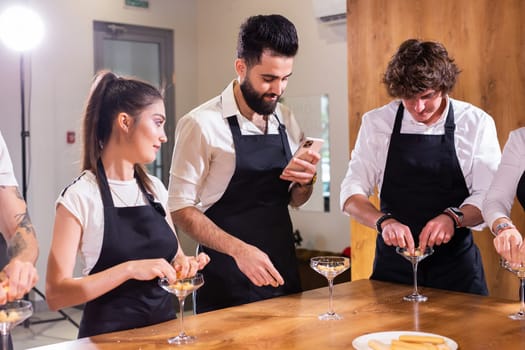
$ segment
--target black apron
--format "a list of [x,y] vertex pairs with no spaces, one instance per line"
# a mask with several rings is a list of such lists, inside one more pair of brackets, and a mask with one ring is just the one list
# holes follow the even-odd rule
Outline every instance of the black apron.
[[522,207],[525,209],[525,172],[524,172],[521,177],[517,187],[517,191],[516,195]]
[[288,209],[290,195],[288,189],[291,182],[281,180],[279,177],[291,156],[284,125],[279,122],[279,134],[251,135],[242,135],[236,116],[232,116],[227,119],[232,133],[236,159],[235,171],[222,197],[206,211],[205,215],[223,230],[245,242],[255,246],[266,253],[285,281],[284,285],[276,288],[269,286],[257,287],[239,270],[233,258],[204,246],[199,248],[211,257],[210,263],[203,269],[205,284],[197,291],[196,310],[200,313],[301,291],[298,269],[292,230],[292,225]]
[[[418,246],[420,232],[429,220],[439,215],[447,207],[458,207],[469,194],[461,168],[456,155],[454,140],[455,123],[452,103],[449,103],[449,110],[446,118],[445,135],[400,134],[404,108],[401,102],[398,109],[390,142],[380,196],[381,210],[385,213],[391,213],[400,222],[410,227],[416,246]],[[467,228],[456,228],[453,238],[446,244],[434,247],[434,254],[422,261],[418,267],[418,280],[422,286],[488,295],[479,249],[474,243],[471,231]],[[379,234],[376,241],[376,249],[372,279],[411,284],[413,281],[411,264],[395,252],[395,247],[386,245]]]
[[[170,262],[174,257],[178,248],[177,240],[172,230],[165,219],[165,213],[161,205],[155,202],[153,196],[146,191],[137,177],[137,181],[141,190],[148,200],[149,205],[130,207],[114,207],[113,200],[102,163],[99,160],[98,169],[99,188],[104,206],[104,232],[102,248],[97,262],[89,274],[94,274],[121,263],[132,260],[162,258]],[[156,324],[175,318],[175,307],[173,297],[158,286],[157,279],[142,281],[131,279],[114,289],[86,304],[84,309],[79,332],[79,338],[110,332],[124,330]]]

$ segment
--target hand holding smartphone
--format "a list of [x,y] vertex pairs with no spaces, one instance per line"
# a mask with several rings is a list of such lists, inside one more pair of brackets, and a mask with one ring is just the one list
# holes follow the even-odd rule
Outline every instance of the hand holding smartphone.
[[312,161],[311,157],[308,154],[308,149],[319,153],[324,142],[324,140],[320,138],[306,137],[305,139],[298,148],[294,154],[292,158],[286,167],[286,169],[297,171],[301,171],[305,169],[293,163],[293,158],[298,158],[310,162]]

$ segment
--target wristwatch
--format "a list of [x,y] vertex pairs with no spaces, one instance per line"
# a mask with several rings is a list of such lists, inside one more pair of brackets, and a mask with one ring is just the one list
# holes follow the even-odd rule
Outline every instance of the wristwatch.
[[449,207],[445,209],[443,213],[450,217],[454,221],[456,229],[462,226],[463,219],[464,215],[462,211],[459,208],[455,207]]

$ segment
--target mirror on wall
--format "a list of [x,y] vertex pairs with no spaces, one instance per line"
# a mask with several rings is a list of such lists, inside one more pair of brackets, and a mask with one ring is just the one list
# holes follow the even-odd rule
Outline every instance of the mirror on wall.
[[286,105],[291,108],[299,124],[304,132],[305,136],[322,138],[325,141],[321,150],[321,160],[317,168],[317,181],[310,199],[301,209],[313,211],[330,212],[330,155],[329,132],[329,99],[327,93],[322,95],[302,96],[286,96],[282,102]]

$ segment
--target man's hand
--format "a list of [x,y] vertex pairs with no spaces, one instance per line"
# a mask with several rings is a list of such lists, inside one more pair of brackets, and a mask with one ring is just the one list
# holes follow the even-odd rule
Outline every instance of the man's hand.
[[427,222],[427,223],[423,228],[420,234],[419,239],[419,247],[423,252],[427,246],[433,247],[435,245],[440,245],[448,243],[452,238],[455,232],[455,223],[450,217],[445,214],[441,214]]
[[412,254],[415,250],[415,246],[413,238],[409,227],[399,222],[393,218],[384,221],[382,225],[382,237],[386,245],[393,246],[406,247],[408,251]]
[[280,176],[281,179],[297,183],[303,186],[309,184],[316,173],[316,165],[320,159],[320,153],[310,150],[309,149],[308,154],[311,160],[310,162],[306,160],[298,158],[294,158],[290,161],[299,169],[303,169],[302,171],[285,168]]
[[234,255],[233,257],[239,268],[250,280],[253,284],[259,287],[270,285],[274,287],[277,287],[284,284],[284,280],[277,270],[274,267],[267,254],[266,254],[254,246],[245,243]]
[[37,270],[32,263],[25,261],[18,260],[17,258],[13,258],[4,268],[4,269],[0,274],[0,304],[4,304],[13,300],[20,299],[31,290],[32,287],[36,285],[38,278]]
[[513,266],[517,266],[521,263],[525,262],[525,244],[523,244],[523,240],[521,235],[517,229],[513,228],[509,228],[500,233],[494,238],[493,243],[496,250],[498,254],[499,254]]

